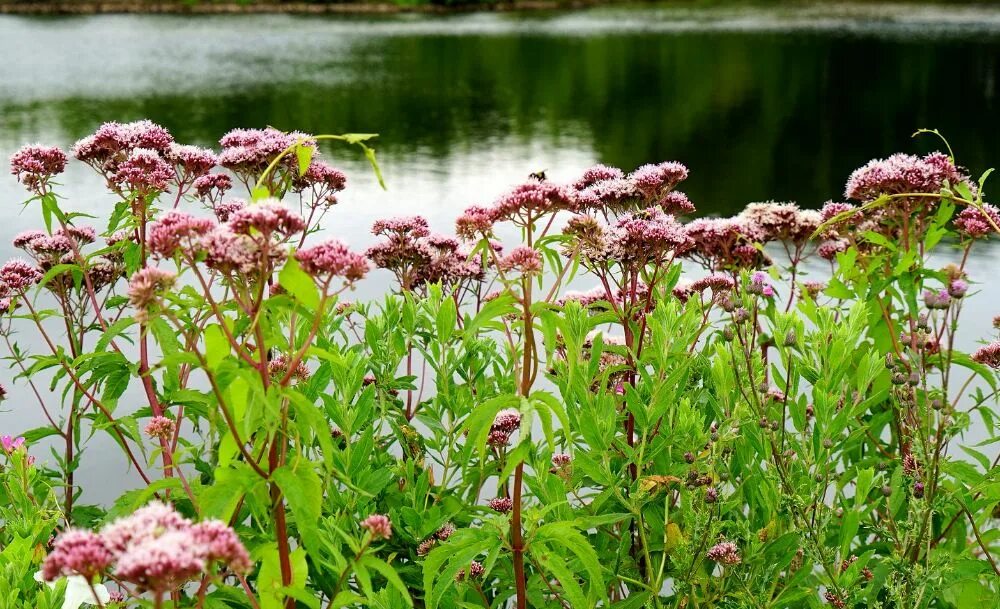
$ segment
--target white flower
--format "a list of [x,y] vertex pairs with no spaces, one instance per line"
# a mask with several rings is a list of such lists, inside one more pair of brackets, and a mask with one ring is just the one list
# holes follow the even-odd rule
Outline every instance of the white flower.
[[[93,591],[84,577],[75,575],[66,577],[67,583],[62,609],[78,609],[82,604],[93,605],[100,605],[110,601],[110,593],[103,584],[93,584]],[[41,571],[34,573],[34,579],[39,582],[44,582]],[[51,588],[55,588],[58,580],[46,584]]]

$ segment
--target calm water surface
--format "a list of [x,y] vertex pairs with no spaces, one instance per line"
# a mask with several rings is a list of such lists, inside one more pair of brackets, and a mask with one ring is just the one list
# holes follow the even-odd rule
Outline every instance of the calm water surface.
[[[1000,8],[829,6],[817,8],[606,8],[573,13],[366,17],[227,16],[223,17],[113,16],[58,18],[0,18],[0,158],[28,141],[69,145],[104,121],[149,118],[167,126],[180,141],[211,146],[230,128],[272,126],[318,133],[379,132],[377,145],[390,190],[381,192],[353,149],[327,148],[326,153],[348,171],[353,182],[329,220],[332,230],[359,248],[368,243],[369,224],[380,216],[414,213],[427,215],[436,229],[449,231],[453,217],[468,204],[489,202],[507,186],[542,168],[556,179],[570,179],[590,163],[603,162],[630,169],[643,162],[676,159],[689,165],[692,176],[684,188],[703,213],[731,213],[753,200],[781,199],[812,207],[840,195],[846,175],[866,160],[898,151],[922,152],[937,147],[931,139],[910,140],[917,127],[934,127],[946,133],[961,161],[977,173],[1000,161],[997,79],[1000,74]],[[0,254],[12,254],[7,237],[38,224],[37,215],[18,206],[24,195],[11,176],[0,175],[0,198],[6,207]],[[96,177],[76,165],[65,178],[63,192],[76,210],[101,211],[111,205]],[[18,387],[0,414],[0,431],[17,431],[41,422]],[[1000,257],[1000,252],[986,251],[973,261],[971,272],[988,277]],[[84,480],[108,482],[92,469],[103,461],[118,465],[119,456],[89,455]],[[978,300],[971,313],[990,319],[999,292]],[[362,287],[362,297],[382,290],[377,280]]]

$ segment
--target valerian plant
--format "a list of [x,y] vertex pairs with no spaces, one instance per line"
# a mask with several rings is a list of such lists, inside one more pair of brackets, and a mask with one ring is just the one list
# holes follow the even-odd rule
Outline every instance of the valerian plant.
[[[965,299],[975,297],[965,269],[973,247],[1000,232],[1000,212],[984,200],[984,177],[975,181],[946,154],[896,155],[869,163],[849,177],[843,202],[808,211],[789,203],[752,203],[736,217],[690,219],[696,208],[678,188],[689,172],[680,162],[645,165],[630,173],[598,165],[567,185],[535,175],[489,204],[470,207],[456,221],[454,236],[435,233],[421,216],[385,219],[372,226],[376,243],[362,254],[320,233],[320,221],[335,208],[347,177],[320,158],[319,141],[358,143],[377,170],[367,135],[327,136],[239,129],[221,138],[221,153],[176,143],[164,127],[143,122],[105,125],[73,147],[72,156],[97,171],[116,201],[99,230],[57,195],[68,157],[58,148],[26,146],[11,158],[12,173],[31,193],[27,209],[41,212],[41,228],[14,237],[26,257],[0,266],[4,336],[13,381],[34,399],[48,425],[4,440],[0,468],[0,596],[10,607],[337,608],[823,607],[956,608],[998,599],[996,413],[1000,340],[964,354],[955,342]],[[121,449],[120,470],[142,482],[99,505],[84,505],[75,472],[88,467],[87,444],[105,434]],[[394,278],[385,298],[361,304],[345,298],[374,265]],[[942,267],[938,261],[947,249],[958,262]],[[229,196],[239,184],[250,201]]]

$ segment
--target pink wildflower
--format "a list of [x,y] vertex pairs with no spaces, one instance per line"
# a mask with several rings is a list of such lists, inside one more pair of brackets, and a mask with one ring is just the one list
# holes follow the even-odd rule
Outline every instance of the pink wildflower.
[[149,541],[154,541],[162,534],[169,531],[187,531],[191,525],[191,521],[183,517],[175,511],[173,507],[162,502],[154,501],[140,508],[128,516],[117,520],[102,529],[101,534],[112,553],[117,557],[127,550],[131,546],[144,544]]
[[671,191],[656,202],[656,205],[662,209],[665,213],[675,215],[684,215],[693,213],[697,210],[694,205],[685,193],[678,191]]
[[985,365],[995,369],[1000,369],[1000,341],[995,341],[978,349],[971,356],[974,361]]
[[737,545],[732,542],[726,541],[717,544],[708,550],[705,557],[715,562],[729,566],[739,564],[741,561]]
[[256,231],[268,237],[273,234],[286,238],[305,230],[305,222],[299,215],[275,199],[269,199],[250,205],[233,213],[228,220],[228,224],[235,233],[249,235]]
[[158,293],[172,286],[176,278],[175,273],[154,267],[147,267],[136,272],[130,280],[128,294],[130,304],[139,309],[145,309],[153,302]]
[[29,145],[21,148],[10,157],[11,172],[17,180],[31,190],[35,190],[54,176],[62,173],[66,169],[67,157],[60,148],[37,145]]
[[872,201],[885,194],[890,195],[910,193],[924,193],[931,194],[940,192],[946,184],[955,185],[969,179],[946,155],[936,152],[922,158],[902,153],[892,155],[885,159],[877,159],[854,171],[848,179],[845,189],[845,197],[865,202]]
[[502,272],[517,272],[527,275],[536,275],[541,273],[543,264],[541,255],[533,248],[526,246],[518,246],[512,250],[509,254],[499,260],[498,267]]
[[25,438],[20,436],[15,438],[9,435],[0,436],[0,445],[6,453],[10,454],[22,448],[25,443]]
[[688,177],[688,168],[679,162],[668,161],[663,163],[642,165],[629,176],[638,191],[651,200],[661,199],[666,193]]
[[186,180],[191,180],[208,174],[218,163],[218,157],[213,151],[195,146],[174,144],[170,145],[165,155],[167,160],[174,164],[179,174],[183,174]]
[[131,151],[128,157],[118,165],[117,170],[112,179],[115,183],[133,190],[152,190],[161,191],[166,189],[169,182],[176,177],[175,171],[156,151],[143,148],[138,148]]
[[52,581],[61,576],[79,575],[89,580],[104,572],[112,563],[113,557],[103,538],[93,532],[75,529],[69,529],[58,536],[52,546],[52,550],[46,558],[42,567],[43,578],[47,581]]
[[512,432],[518,429],[521,423],[521,416],[520,412],[514,409],[504,409],[497,413],[491,428],[494,430],[508,432]]
[[980,238],[989,235],[995,231],[994,226],[1000,227],[1000,210],[989,204],[983,204],[981,209],[973,207],[965,207],[958,215],[954,223],[958,231],[971,238]]
[[223,563],[231,570],[238,573],[248,573],[252,568],[253,564],[245,547],[233,529],[221,521],[215,520],[208,520],[193,525],[190,530],[195,543],[202,545],[206,561]]
[[350,251],[342,242],[335,240],[330,240],[320,244],[299,250],[294,255],[305,272],[318,277],[329,278],[336,276],[342,277],[351,282],[357,281],[364,277],[368,270],[368,263],[364,256]]
[[580,178],[572,186],[577,190],[583,190],[597,183],[602,181],[624,177],[622,170],[617,168],[608,166],[601,164],[597,164],[585,170]]
[[217,203],[213,207],[213,211],[220,222],[226,222],[237,212],[245,208],[247,205],[245,201],[241,199],[231,199],[231,200]]
[[537,218],[542,215],[562,210],[575,210],[577,206],[577,193],[571,189],[551,183],[545,180],[534,180],[534,179],[517,186],[497,199],[492,210],[494,221],[513,220],[524,221],[528,217]]
[[491,500],[488,504],[491,509],[499,513],[505,514],[511,511],[513,504],[512,500],[508,497],[498,497]]
[[0,268],[0,278],[11,290],[18,291],[23,291],[27,288],[39,282],[42,277],[42,273],[24,260],[15,258],[8,261]]
[[195,217],[185,212],[174,210],[169,210],[156,221],[150,224],[147,230],[147,244],[151,252],[165,258],[172,257],[184,244],[189,248],[196,243],[215,226],[214,222],[208,219]]
[[219,201],[224,194],[232,188],[232,180],[228,175],[221,173],[210,173],[199,177],[192,184],[196,195],[200,200],[213,203]]
[[167,530],[153,538],[131,545],[118,557],[114,573],[117,578],[135,584],[141,590],[149,590],[160,593],[175,590],[184,583],[193,579],[205,571],[206,563],[201,544],[195,543],[190,530]]
[[176,428],[175,423],[172,419],[162,416],[157,416],[152,418],[146,426],[144,431],[149,436],[153,438],[165,439],[172,438]]
[[261,253],[257,242],[250,236],[233,232],[229,225],[222,224],[209,231],[202,240],[200,246],[206,253],[205,263],[209,267],[220,271],[226,274],[237,273],[249,273],[256,269],[260,263]]
[[387,516],[378,514],[372,514],[360,523],[361,527],[369,531],[373,539],[389,539],[392,535],[392,527],[391,522]]
[[466,209],[463,213],[456,221],[456,233],[464,239],[473,240],[478,239],[491,232],[495,219],[495,215],[494,210],[479,206],[473,206]]

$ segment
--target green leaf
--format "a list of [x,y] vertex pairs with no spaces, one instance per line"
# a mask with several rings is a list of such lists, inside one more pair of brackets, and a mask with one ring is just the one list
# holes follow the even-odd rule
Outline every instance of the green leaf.
[[388,564],[372,555],[366,554],[358,561],[364,566],[381,574],[395,589],[401,593],[408,606],[412,607],[413,603],[407,587],[400,578],[395,569]]
[[313,155],[316,150],[312,147],[299,144],[295,149],[298,165],[298,171],[300,176],[304,175],[308,169],[312,161]]
[[312,277],[302,270],[294,256],[289,256],[279,275],[279,284],[298,301],[308,308],[315,311],[320,305],[320,294]]
[[321,516],[323,493],[322,481],[311,462],[301,461],[296,464],[285,465],[275,470],[271,475],[272,480],[278,485],[287,501],[300,533],[301,540],[311,552],[317,552],[321,549],[316,528]]

